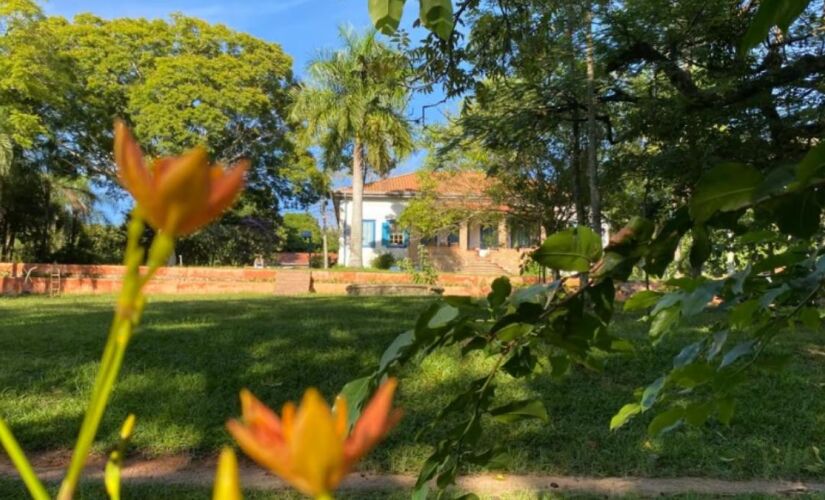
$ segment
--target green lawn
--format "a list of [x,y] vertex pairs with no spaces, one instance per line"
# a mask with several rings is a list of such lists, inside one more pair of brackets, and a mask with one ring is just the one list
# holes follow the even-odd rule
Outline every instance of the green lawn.
[[[100,450],[114,442],[116,430],[129,411],[139,415],[134,442],[137,452],[148,456],[184,452],[209,455],[229,440],[222,423],[238,413],[237,390],[247,386],[263,400],[275,406],[300,397],[305,387],[313,385],[331,397],[346,381],[370,370],[395,334],[411,326],[429,299],[317,297],[292,298],[232,296],[224,297],[166,297],[153,299],[127,356],[126,366],[102,427]],[[493,427],[486,439],[505,440],[512,445],[508,471],[587,475],[706,476],[729,478],[821,478],[825,469],[818,467],[811,446],[825,450],[825,338],[821,334],[790,332],[779,349],[795,353],[795,361],[780,375],[761,377],[748,386],[731,427],[710,425],[700,430],[680,431],[649,443],[644,436],[645,417],[612,434],[608,430],[609,417],[630,398],[635,387],[654,380],[688,337],[702,334],[699,326],[680,333],[683,338],[653,348],[642,341],[646,327],[630,316],[619,319],[613,332],[636,341],[640,349],[636,356],[612,358],[603,375],[577,370],[562,383],[541,375],[526,384],[502,378],[501,398],[541,393],[552,416],[549,425],[531,424]],[[26,450],[39,451],[71,447],[93,379],[110,316],[111,297],[73,297],[0,299],[0,414],[7,419]],[[423,365],[404,370],[399,403],[408,411],[402,424],[364,465],[368,469],[397,472],[416,472],[429,448],[414,441],[414,435],[465,382],[480,374],[488,362],[479,356],[461,363],[453,350],[432,355]]]

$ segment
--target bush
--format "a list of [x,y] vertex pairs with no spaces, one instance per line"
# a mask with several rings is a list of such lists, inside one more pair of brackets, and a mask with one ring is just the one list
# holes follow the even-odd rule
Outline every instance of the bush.
[[390,253],[384,253],[376,256],[371,262],[372,267],[379,269],[387,270],[394,266],[396,262],[395,257]]

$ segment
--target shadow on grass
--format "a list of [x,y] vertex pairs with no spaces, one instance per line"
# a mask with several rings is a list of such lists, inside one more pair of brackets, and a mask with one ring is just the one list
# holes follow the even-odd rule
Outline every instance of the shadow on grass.
[[[381,353],[398,333],[411,327],[430,299],[314,297],[298,298],[234,297],[169,297],[153,299],[127,355],[125,367],[99,435],[102,446],[113,443],[120,423],[130,411],[139,415],[134,447],[144,455],[176,453],[212,454],[229,439],[223,428],[226,419],[239,414],[238,389],[247,387],[276,410],[286,401],[299,399],[306,387],[317,386],[329,399],[348,381],[374,369]],[[585,475],[708,476],[731,478],[766,477],[817,477],[811,446],[825,447],[825,397],[825,364],[816,352],[825,343],[820,335],[796,332],[775,348],[793,354],[796,359],[782,374],[765,374],[745,385],[731,428],[713,424],[701,429],[685,429],[649,442],[644,431],[652,415],[643,415],[615,433],[608,430],[609,417],[633,398],[633,391],[660,377],[680,348],[705,331],[699,323],[655,347],[646,342],[646,327],[634,317],[620,316],[612,331],[637,343],[636,355],[611,357],[602,375],[577,368],[562,382],[541,374],[526,382],[500,376],[497,396],[502,402],[533,396],[542,396],[550,414],[549,424],[523,423],[508,426],[490,423],[483,439],[488,443],[507,443],[510,454],[505,470]],[[27,450],[39,451],[72,447],[91,387],[111,314],[111,296],[57,299],[29,298],[0,303],[0,409]],[[461,360],[455,347],[434,352],[423,363],[402,369],[399,403],[408,411],[397,431],[363,463],[367,470],[416,472],[445,427],[441,426],[418,443],[413,437],[457,394],[490,368],[491,360],[479,354]]]

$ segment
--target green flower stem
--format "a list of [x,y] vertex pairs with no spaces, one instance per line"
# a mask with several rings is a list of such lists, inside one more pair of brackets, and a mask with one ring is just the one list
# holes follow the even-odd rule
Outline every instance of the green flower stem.
[[67,474],[63,481],[57,499],[68,500],[72,498],[78,483],[123,362],[127,348],[135,327],[139,322],[145,301],[142,290],[145,285],[164,263],[172,251],[174,244],[172,236],[160,233],[155,238],[149,251],[148,268],[145,274],[141,276],[140,267],[144,254],[138,243],[144,228],[142,217],[134,211],[129,225],[127,247],[124,262],[127,269],[120,295],[118,299],[114,318],[101,361],[101,365],[96,378],[89,405],[85,415]]
[[48,500],[50,497],[43,485],[36,474],[12,433],[4,421],[0,418],[0,441],[5,449],[9,457],[16,468],[34,500]]
[[316,496],[315,500],[334,500],[333,496],[328,493],[323,493]]

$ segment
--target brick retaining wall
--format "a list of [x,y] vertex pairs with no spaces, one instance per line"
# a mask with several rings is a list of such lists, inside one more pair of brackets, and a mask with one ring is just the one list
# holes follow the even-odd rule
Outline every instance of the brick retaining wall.
[[[146,288],[149,293],[169,294],[176,293],[211,294],[244,293],[273,293],[275,282],[281,269],[275,268],[258,269],[250,268],[164,267],[160,269]],[[61,275],[61,293],[78,294],[114,293],[119,290],[125,267],[117,265],[56,265]],[[345,294],[347,284],[408,284],[413,282],[407,273],[312,270],[313,288],[317,293],[332,294]],[[50,264],[22,264],[0,263],[0,293],[11,295],[25,293],[48,294],[49,276],[54,266]],[[463,274],[443,273],[439,275],[439,285],[445,288],[445,293],[451,295],[481,295],[487,293],[495,276],[479,276]],[[529,277],[510,277],[515,284],[530,283],[536,280]],[[296,268],[287,272],[300,272]],[[31,269],[29,280],[25,278]]]

